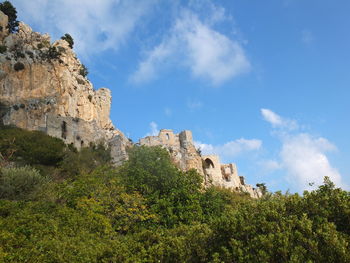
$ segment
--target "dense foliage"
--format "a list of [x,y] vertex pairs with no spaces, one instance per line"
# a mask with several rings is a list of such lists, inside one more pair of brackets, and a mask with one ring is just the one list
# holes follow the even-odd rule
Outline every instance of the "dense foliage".
[[130,152],[130,159],[118,168],[111,167],[109,152],[102,146],[92,146],[79,152],[56,139],[38,132],[29,132],[14,128],[0,128],[1,171],[0,176],[0,262],[350,262],[349,248],[350,236],[350,193],[335,187],[326,177],[325,183],[316,190],[299,195],[295,194],[268,193],[261,200],[252,200],[248,196],[214,187],[203,190],[201,176],[195,171],[182,172],[173,165],[167,152],[163,148],[135,146]]

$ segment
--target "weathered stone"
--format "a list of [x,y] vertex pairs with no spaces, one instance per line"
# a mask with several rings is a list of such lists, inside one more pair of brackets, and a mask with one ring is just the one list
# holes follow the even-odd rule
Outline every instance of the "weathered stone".
[[7,29],[8,22],[8,18],[1,10],[0,12],[0,43],[8,34],[8,27]]
[[[66,41],[60,39],[51,45],[49,35],[43,35],[33,32],[31,28],[23,23],[19,23],[19,32],[14,34],[2,34],[2,42],[7,48],[0,56],[0,125],[14,125],[21,128],[31,130],[39,130],[73,145],[79,149],[92,143],[102,143],[109,146],[115,164],[119,165],[128,158],[126,149],[132,146],[131,142],[118,130],[113,125],[109,117],[111,102],[111,93],[109,89],[103,88],[95,91],[90,81],[80,74],[82,65]],[[201,156],[194,145],[191,131],[184,131],[179,134],[174,134],[172,130],[161,130],[158,136],[150,136],[139,140],[140,144],[151,146],[161,145],[170,151],[173,162],[182,170],[196,169],[204,178],[205,186],[215,185],[249,193],[253,197],[260,197],[262,192],[244,183],[244,178],[238,176],[237,169],[234,164],[221,164],[218,155]],[[0,25],[7,22],[7,17],[0,12]],[[20,70],[15,70],[14,65],[23,65]]]
[[179,168],[185,171],[192,169],[196,169],[203,177],[205,186],[215,185],[220,187],[229,188],[238,192],[245,192],[254,198],[259,198],[262,194],[260,190],[252,187],[251,185],[245,184],[243,177],[238,176],[237,168],[235,164],[221,164],[218,155],[208,155],[202,156],[196,149],[193,143],[192,135],[191,131],[183,131],[179,134],[174,134],[172,130],[160,129],[159,136],[150,136],[140,139],[139,143],[142,145],[151,146],[162,146],[168,150],[173,161]]
[[[51,46],[49,36],[33,32],[31,28],[23,23],[19,23],[19,29],[18,33],[8,35],[3,41],[7,47],[7,51],[0,55],[0,100],[6,110],[2,110],[1,123],[7,125],[13,125],[30,130],[41,130],[50,135],[63,139],[66,143],[75,145],[78,149],[91,143],[104,143],[117,148],[112,150],[116,164],[126,157],[125,148],[131,143],[119,130],[115,129],[109,117],[111,100],[111,91],[105,88],[95,91],[89,80],[78,74],[82,65],[66,41],[60,39]],[[61,50],[57,58],[48,53],[50,46]],[[24,65],[23,69],[16,71],[13,66],[20,63]]]

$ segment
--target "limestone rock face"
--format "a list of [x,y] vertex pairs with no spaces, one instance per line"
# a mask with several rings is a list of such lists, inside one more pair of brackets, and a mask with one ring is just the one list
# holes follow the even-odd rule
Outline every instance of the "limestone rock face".
[[181,170],[186,171],[192,169],[196,169],[203,177],[205,186],[216,185],[225,188],[229,188],[238,192],[245,192],[254,198],[258,198],[262,196],[260,189],[254,188],[250,185],[245,183],[244,177],[238,175],[236,164],[221,164],[218,155],[201,155],[194,146],[191,131],[183,131],[178,134],[174,134],[172,130],[164,129],[160,131],[158,136],[150,136],[140,139],[139,144],[149,146],[162,146],[168,150],[173,161]]
[[1,10],[0,13],[0,41],[2,41],[4,37],[6,37],[8,35],[8,31],[7,27],[8,23],[8,18]]
[[[120,152],[113,150],[116,163],[126,157],[125,147],[129,144],[128,139],[118,130],[114,127],[109,117],[111,102],[111,93],[109,89],[103,88],[95,91],[91,83],[82,73],[82,65],[69,45],[65,40],[59,40],[51,44],[49,35],[36,33],[27,25],[20,22],[18,33],[9,34],[2,39],[2,45],[7,46],[7,51],[0,55],[0,121],[5,125],[12,125],[31,130],[41,130],[53,136],[61,138],[79,148],[90,143],[106,142],[119,146]],[[116,139],[121,141],[116,143]]]

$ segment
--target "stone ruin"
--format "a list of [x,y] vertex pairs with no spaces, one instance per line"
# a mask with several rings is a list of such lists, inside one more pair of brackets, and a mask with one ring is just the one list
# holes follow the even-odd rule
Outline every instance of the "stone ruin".
[[[114,127],[109,117],[111,101],[111,93],[109,89],[103,88],[95,91],[90,81],[81,72],[83,66],[65,40],[58,40],[51,44],[50,35],[35,32],[27,25],[20,21],[18,33],[10,34],[6,28],[7,24],[7,16],[0,11],[0,81],[0,125],[12,125],[29,130],[40,130],[51,136],[62,139],[65,143],[74,145],[78,149],[93,143],[102,143],[110,148],[112,157],[115,165],[119,165],[128,158],[126,149],[132,145],[128,138],[120,131]],[[182,170],[196,169],[205,179],[205,186],[212,184],[245,192],[256,198],[261,196],[261,192],[244,183],[243,177],[238,177],[236,165],[232,164],[221,164],[217,155],[201,156],[193,144],[191,131],[184,131],[179,134],[175,134],[170,130],[161,130],[158,136],[152,136],[140,139],[140,144],[151,146],[161,145],[168,150],[175,164]]]
[[232,163],[228,164],[221,164],[220,161],[219,156],[215,155],[203,155],[198,151],[193,143],[192,135],[191,131],[183,131],[178,134],[174,134],[173,130],[165,129],[161,129],[158,136],[148,136],[139,140],[139,145],[152,146],[162,146],[168,150],[173,161],[179,168],[185,171],[191,169],[196,169],[204,178],[204,182],[205,186],[213,185],[234,190],[234,191],[247,193],[254,198],[258,198],[262,196],[262,191],[258,188],[254,188],[250,185],[245,183],[244,177],[238,175],[238,173],[236,165]]

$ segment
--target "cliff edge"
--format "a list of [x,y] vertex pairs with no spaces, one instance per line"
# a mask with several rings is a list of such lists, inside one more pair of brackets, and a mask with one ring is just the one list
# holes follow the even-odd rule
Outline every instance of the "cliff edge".
[[92,143],[108,143],[111,147],[113,158],[116,164],[121,163],[127,157],[125,149],[130,143],[123,133],[114,127],[109,117],[111,102],[111,93],[109,89],[103,88],[95,90],[84,74],[84,68],[67,41],[61,39],[51,43],[50,35],[33,32],[29,26],[20,21],[18,33],[10,33],[6,30],[7,22],[7,16],[0,11],[0,72],[0,124],[7,125],[14,125],[21,128],[31,130],[40,130],[52,136],[63,139],[67,144],[72,144],[79,149]]
[[[9,33],[6,28],[8,21],[7,16],[0,11],[0,125],[12,125],[29,130],[40,130],[52,136],[62,139],[65,143],[74,145],[78,149],[93,143],[103,143],[111,149],[111,154],[115,165],[119,165],[128,158],[126,149],[133,146],[123,133],[114,127],[109,117],[111,104],[111,93],[109,89],[103,88],[95,91],[90,81],[86,77],[85,69],[66,40],[61,39],[52,43],[49,35],[35,32],[27,25],[20,21],[17,33]],[[183,170],[195,169],[203,176],[205,186],[215,185],[241,192],[247,192],[251,197],[258,198],[262,195],[261,190],[244,183],[244,177],[238,176],[236,164],[221,164],[218,155],[203,156],[198,152],[193,143],[191,131],[184,131],[179,134],[174,134],[172,130],[161,130],[158,136],[151,136],[141,139],[139,144],[150,146],[162,146],[168,150],[172,159],[176,166]]]

